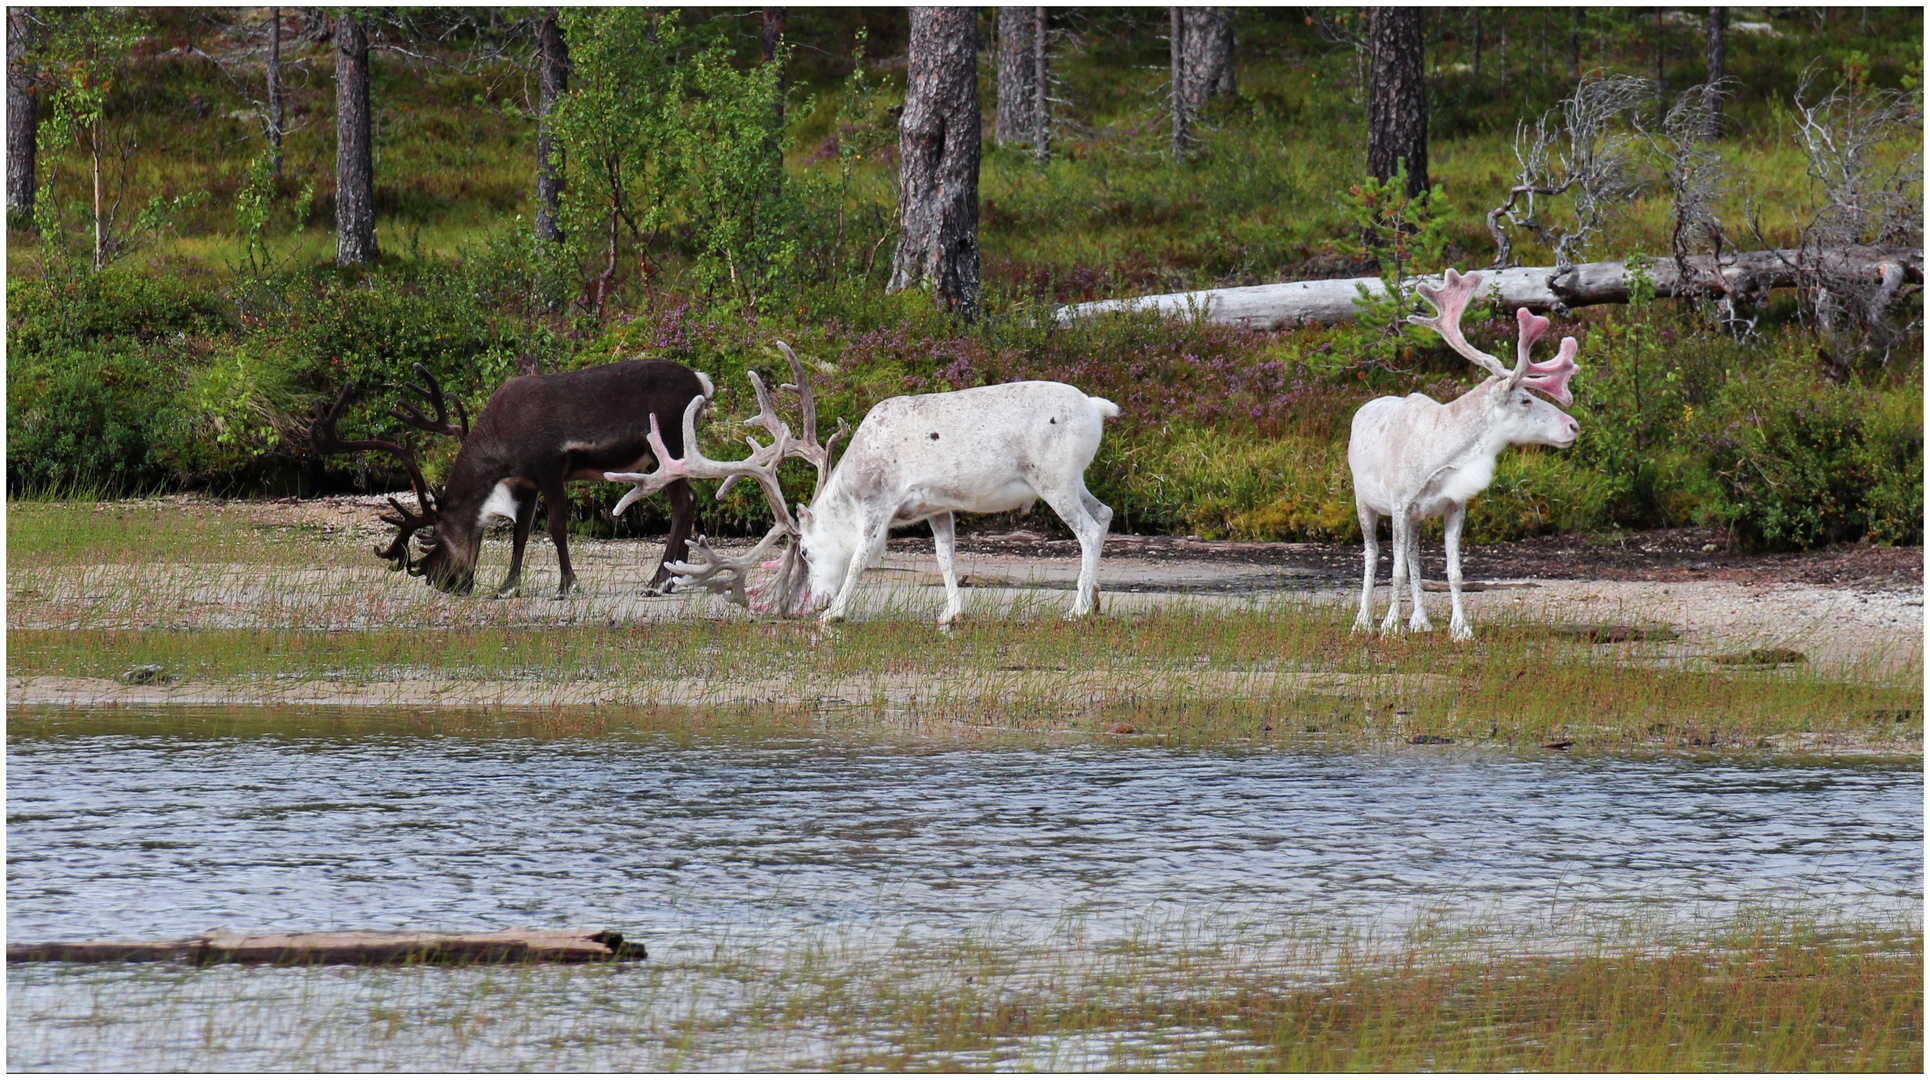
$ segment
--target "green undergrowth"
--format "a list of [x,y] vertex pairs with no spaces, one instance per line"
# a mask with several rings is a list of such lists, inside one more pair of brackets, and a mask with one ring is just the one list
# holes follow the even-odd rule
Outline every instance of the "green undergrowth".
[[[1055,12],[1055,157],[1040,171],[1020,149],[987,147],[980,178],[985,316],[961,327],[919,294],[886,295],[905,22],[900,9],[795,9],[785,126],[785,270],[754,298],[718,280],[716,238],[673,206],[643,235],[622,235],[606,300],[589,299],[607,261],[599,239],[566,268],[537,250],[528,230],[533,122],[521,69],[463,52],[470,29],[451,29],[435,60],[379,50],[374,61],[380,264],[346,271],[332,266],[331,51],[301,45],[283,177],[249,188],[259,131],[236,82],[204,58],[241,49],[253,16],[198,16],[150,11],[154,29],[116,72],[105,108],[130,157],[128,197],[208,195],[101,273],[82,266],[87,164],[75,141],[43,127],[43,166],[74,245],[45,247],[17,221],[8,243],[8,490],[93,486],[119,493],[188,486],[247,493],[402,487],[405,478],[384,456],[304,464],[308,412],[345,382],[397,384],[422,362],[473,411],[503,379],[652,354],[708,371],[721,391],[708,437],[714,454],[743,446],[729,421],[752,412],[746,369],[786,376],[770,342],[787,339],[811,362],[826,418],[857,419],[880,398],[1025,378],[1065,380],[1122,405],[1087,480],[1124,529],[1238,539],[1343,540],[1357,536],[1345,450],[1350,415],[1378,394],[1458,395],[1477,373],[1438,343],[1417,343],[1391,368],[1358,350],[1344,328],[1255,332],[1140,316],[1060,324],[1048,316],[1059,302],[1367,272],[1347,197],[1364,157],[1365,106],[1347,12],[1237,11],[1239,92],[1206,108],[1198,153],[1179,165],[1161,152],[1162,12]],[[1922,542],[1921,293],[1905,289],[1891,343],[1823,361],[1787,296],[1764,305],[1755,336],[1732,338],[1696,305],[1670,301],[1563,316],[1552,333],[1581,339],[1574,410],[1583,435],[1568,452],[1505,452],[1493,486],[1469,508],[1476,542],[1570,529],[1718,526],[1749,547],[1798,548],[1845,540]],[[1651,72],[1659,39],[1672,92],[1697,81],[1697,26],[1629,11],[1487,9],[1443,16],[1430,46],[1431,180],[1440,187],[1441,262],[1472,269],[1493,257],[1481,215],[1512,183],[1514,126],[1569,94],[1579,72]],[[1921,13],[1900,8],[1830,14],[1766,12],[1772,33],[1732,33],[1728,63],[1736,85],[1718,155],[1732,173],[1712,209],[1726,222],[1757,221],[1768,243],[1792,243],[1807,201],[1787,98],[1810,61],[1874,87],[1912,87],[1921,72]],[[1668,199],[1652,184],[1594,242],[1589,258],[1667,251]],[[580,484],[571,496],[577,527],[602,535],[662,531],[660,500],[609,519],[620,488]],[[699,502],[708,533],[760,533],[768,513],[748,487],[723,504]],[[687,15],[721,33],[746,66],[755,51],[754,15]],[[387,392],[343,421],[344,438],[409,436],[381,412]],[[1468,336],[1492,352],[1513,336],[1512,323],[1475,306]],[[429,477],[444,475],[454,443],[415,435]],[[1548,253],[1525,235],[1516,254],[1531,265]]]

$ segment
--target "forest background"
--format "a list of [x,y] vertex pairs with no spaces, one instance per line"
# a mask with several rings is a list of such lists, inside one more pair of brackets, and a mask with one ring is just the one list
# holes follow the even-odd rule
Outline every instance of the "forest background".
[[[1685,160],[1700,169],[1697,235],[1719,247],[1798,247],[1840,216],[1841,189],[1800,135],[1817,121],[1859,138],[1851,180],[1905,211],[1851,227],[1853,242],[1921,244],[1921,9],[1731,8],[1721,134],[1687,151],[1670,109],[1705,78],[1704,8],[1436,8],[1423,24],[1430,197],[1411,200],[1367,180],[1368,17],[1358,9],[1231,9],[1236,85],[1203,104],[1183,153],[1172,150],[1166,9],[1049,9],[1048,146],[996,139],[997,8],[979,15],[984,142],[977,206],[983,289],[969,321],[917,290],[889,292],[908,35],[906,9],[789,9],[774,59],[761,9],[560,9],[575,74],[553,117],[563,179],[555,242],[539,239],[534,191],[541,13],[531,9],[355,9],[369,36],[375,261],[337,264],[335,16],[325,9],[279,9],[285,94],[279,155],[267,140],[268,8],[42,9],[32,41],[9,41],[9,70],[36,80],[38,168],[31,211],[9,213],[7,263],[8,493],[193,489],[252,494],[403,487],[384,460],[316,462],[304,454],[308,415],[343,383],[402,384],[420,362],[473,411],[503,379],[652,354],[708,371],[721,391],[706,437],[721,449],[750,410],[746,368],[782,375],[771,341],[785,339],[812,363],[824,415],[857,418],[879,398],[1025,378],[1058,378],[1123,406],[1087,479],[1123,529],[1243,539],[1344,540],[1358,537],[1344,448],[1352,411],[1381,393],[1460,394],[1478,374],[1430,335],[1400,332],[1402,309],[1369,304],[1355,323],[1264,332],[1147,314],[1056,321],[1065,302],[1231,285],[1486,266],[1497,254],[1484,217],[1518,181],[1517,131],[1614,74],[1649,80],[1650,93],[1604,116],[1592,148],[1624,153],[1630,187],[1594,208],[1555,196],[1512,239],[1520,263],[1547,266],[1564,235],[1583,258],[1668,258],[1681,235]],[[1558,311],[1554,333],[1580,339],[1573,449],[1510,451],[1468,519],[1473,539],[1700,524],[1724,527],[1745,547],[1797,547],[1849,540],[1918,545],[1923,523],[1921,287],[1911,283],[1857,318],[1802,290],[1779,291],[1740,313],[1701,298]],[[605,534],[660,530],[660,505],[609,518],[617,485],[575,487],[577,527]],[[746,491],[699,509],[709,533],[760,530],[761,499]],[[1512,318],[1489,307],[1469,313],[1469,339],[1497,353],[1512,336]],[[344,437],[400,437],[408,430],[367,406],[343,424]],[[430,441],[423,454],[435,477],[456,447]]]

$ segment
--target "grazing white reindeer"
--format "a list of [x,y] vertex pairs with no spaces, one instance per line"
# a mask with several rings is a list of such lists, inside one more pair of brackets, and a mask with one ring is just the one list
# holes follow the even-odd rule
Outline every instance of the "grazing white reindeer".
[[1450,268],[1439,290],[1423,284],[1417,290],[1436,310],[1436,317],[1409,316],[1409,322],[1436,330],[1456,352],[1492,374],[1480,384],[1445,406],[1422,394],[1378,398],[1361,407],[1353,417],[1348,456],[1365,545],[1365,567],[1360,607],[1353,629],[1357,634],[1372,629],[1371,602],[1378,553],[1377,528],[1381,514],[1392,518],[1393,542],[1390,608],[1380,627],[1382,634],[1398,633],[1403,581],[1411,586],[1413,613],[1408,627],[1416,632],[1433,629],[1424,607],[1418,552],[1418,528],[1423,519],[1444,514],[1447,569],[1452,609],[1450,632],[1455,641],[1473,638],[1461,599],[1460,539],[1468,499],[1491,484],[1498,453],[1507,446],[1537,444],[1564,448],[1573,444],[1580,430],[1576,420],[1528,391],[1539,390],[1564,405],[1573,404],[1567,383],[1577,371],[1575,338],[1564,338],[1554,359],[1540,364],[1530,362],[1530,348],[1548,328],[1549,320],[1519,309],[1518,361],[1511,372],[1495,357],[1473,348],[1462,335],[1459,320],[1482,279],[1478,272],[1462,276]]
[[948,600],[938,622],[947,626],[962,614],[962,596],[954,570],[954,512],[988,513],[1023,508],[1042,498],[1077,535],[1083,560],[1070,614],[1075,617],[1091,612],[1097,596],[1096,574],[1102,546],[1113,513],[1086,490],[1083,475],[1101,443],[1103,420],[1120,414],[1117,405],[1059,382],[1027,381],[879,401],[862,421],[823,491],[798,516],[803,550],[809,565],[808,606],[823,609],[823,622],[843,619],[861,573],[883,554],[889,528],[929,521]]
[[[873,407],[855,431],[844,455],[832,466],[830,450],[845,428],[818,446],[814,403],[803,367],[787,346],[777,343],[795,372],[805,435],[800,439],[777,417],[761,379],[750,373],[761,411],[753,420],[773,436],[768,446],[749,439],[752,455],[739,461],[710,460],[699,452],[694,422],[704,399],[694,399],[685,410],[682,458],[662,447],[654,416],[650,441],[659,466],[651,473],[605,473],[607,480],[636,484],[617,509],[682,477],[756,481],[765,492],[777,523],[748,556],[723,559],[701,537],[693,544],[694,560],[674,566],[679,587],[698,584],[764,610],[822,609],[821,622],[843,620],[861,573],[880,558],[890,528],[929,521],[948,598],[938,623],[950,625],[962,613],[962,595],[955,572],[954,513],[1011,511],[1042,499],[1067,523],[1081,543],[1082,563],[1071,612],[1073,618],[1091,613],[1097,598],[1097,565],[1113,512],[1088,492],[1082,477],[1100,445],[1104,420],[1119,415],[1119,406],[1062,383],[1031,381],[888,399]],[[814,463],[820,476],[816,495],[793,519],[777,482],[776,468],[788,456]],[[747,573],[755,565],[777,570],[775,578],[746,590]],[[778,563],[758,563],[786,535],[797,539]]]

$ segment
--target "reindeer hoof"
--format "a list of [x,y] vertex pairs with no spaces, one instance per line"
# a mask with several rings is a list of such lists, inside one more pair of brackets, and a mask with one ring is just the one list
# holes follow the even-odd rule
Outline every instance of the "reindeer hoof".
[[1369,634],[1373,633],[1374,625],[1369,617],[1363,615],[1357,619],[1351,627],[1350,634],[1354,635]]
[[1471,626],[1465,623],[1450,625],[1450,638],[1455,641],[1471,641],[1474,637]]
[[509,585],[498,590],[492,594],[492,599],[504,600],[516,598],[520,595],[520,587],[516,585]]

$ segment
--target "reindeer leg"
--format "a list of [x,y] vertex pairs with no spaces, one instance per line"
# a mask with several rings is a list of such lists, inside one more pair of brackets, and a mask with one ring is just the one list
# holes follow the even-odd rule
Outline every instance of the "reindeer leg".
[[647,595],[666,595],[674,587],[668,583],[674,575],[666,568],[669,562],[689,560],[688,541],[693,528],[695,500],[693,491],[687,480],[678,479],[664,489],[670,500],[672,511],[670,529],[659,565],[645,591]]
[[948,627],[959,618],[962,612],[962,595],[955,572],[955,521],[952,512],[944,512],[927,519],[933,534],[937,560],[946,590],[946,605],[938,620],[940,626]]
[[1405,506],[1396,506],[1390,516],[1392,535],[1390,598],[1390,607],[1380,626],[1380,633],[1384,636],[1392,636],[1400,632],[1401,593],[1407,573],[1406,550],[1412,539],[1411,521]]
[[554,599],[559,600],[568,599],[575,586],[575,579],[569,559],[567,544],[567,530],[568,508],[564,484],[560,474],[552,484],[544,485],[543,496],[547,510],[552,538],[558,558],[560,578],[558,590]]
[[1425,609],[1424,598],[1424,584],[1419,556],[1419,533],[1422,520],[1417,514],[1410,523],[1408,533],[1408,576],[1412,599],[1413,612],[1409,624],[1410,630],[1417,632],[1430,632],[1433,628]]
[[1380,515],[1363,503],[1357,503],[1357,513],[1364,541],[1365,567],[1359,611],[1351,630],[1353,634],[1369,633],[1372,629],[1371,602],[1378,557],[1378,545],[1377,530]]
[[[1103,544],[1112,515],[1110,509],[1091,497],[1080,481],[1075,490],[1055,489],[1041,490],[1039,483],[1033,485],[1043,499],[1074,532],[1079,541],[1081,550],[1081,569],[1069,618],[1080,618],[1093,612],[1097,598],[1097,570]],[[1087,504],[1088,500],[1104,512],[1103,518],[1093,512]]]
[[516,505],[516,515],[514,519],[512,558],[508,574],[503,584],[494,595],[497,599],[514,598],[519,592],[522,564],[535,513],[536,499],[533,493],[526,498],[519,498]]
[[1114,516],[1113,511],[1085,490],[1082,477],[1080,486],[1081,502],[1087,512],[1097,523],[1097,540],[1088,554],[1082,542],[1082,579],[1089,579],[1089,587],[1086,591],[1091,599],[1091,611],[1097,614],[1100,610],[1100,596],[1096,578],[1098,565],[1104,540],[1109,533],[1110,524]]
[[1452,612],[1450,624],[1450,637],[1457,641],[1471,640],[1474,635],[1463,610],[1460,540],[1465,519],[1466,505],[1464,501],[1449,504],[1445,519],[1445,539],[1448,581],[1450,589]]

